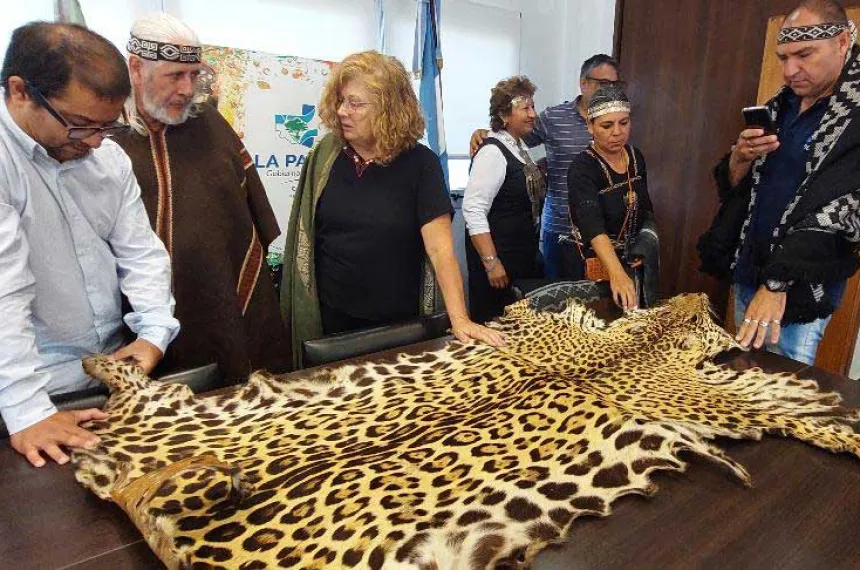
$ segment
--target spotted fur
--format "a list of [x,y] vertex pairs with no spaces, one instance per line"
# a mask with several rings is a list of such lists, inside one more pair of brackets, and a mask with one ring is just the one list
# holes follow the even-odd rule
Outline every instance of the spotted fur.
[[168,568],[226,568],[248,570],[327,567],[429,570],[527,569],[541,548],[564,538],[572,521],[583,515],[607,515],[614,500],[625,495],[654,493],[650,475],[659,470],[683,471],[679,451],[692,452],[718,463],[747,484],[747,471],[710,442],[716,436],[758,439],[765,433],[789,435],[826,449],[860,454],[860,437],[848,426],[860,413],[839,406],[839,395],[818,392],[816,383],[756,369],[740,372],[712,364],[709,357],[736,344],[711,318],[705,296],[688,294],[606,325],[580,303],[558,313],[534,312],[525,300],[511,307],[494,326],[509,336],[503,351],[480,345],[453,343],[436,352],[400,356],[395,363],[346,366],[296,379],[255,373],[243,387],[225,395],[195,396],[186,387],[152,382],[135,366],[98,356],[84,360],[87,372],[107,384],[112,394],[105,408],[110,418],[90,425],[103,441],[96,449],[75,451],[76,478],[102,498],[118,502]]

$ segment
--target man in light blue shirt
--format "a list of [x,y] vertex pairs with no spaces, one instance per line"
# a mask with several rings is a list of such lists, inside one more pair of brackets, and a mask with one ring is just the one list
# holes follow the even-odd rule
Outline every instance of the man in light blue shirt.
[[[0,413],[9,430],[11,445],[37,467],[46,464],[44,454],[61,464],[69,460],[61,446],[82,447],[98,444],[98,438],[77,424],[106,417],[100,410],[58,412],[47,395],[77,390],[92,384],[81,368],[80,358],[91,353],[108,353],[117,358],[133,358],[147,373],[155,366],[180,327],[174,316],[169,257],[150,226],[128,156],[107,137],[123,128],[116,123],[130,90],[125,60],[109,41],[79,26],[33,22],[14,31],[0,74],[0,252]],[[124,322],[138,338],[125,347]],[[121,293],[127,297],[133,311],[122,317]]]

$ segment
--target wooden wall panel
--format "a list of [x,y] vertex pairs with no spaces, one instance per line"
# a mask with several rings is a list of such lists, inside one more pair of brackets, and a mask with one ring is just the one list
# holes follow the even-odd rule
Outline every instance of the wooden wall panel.
[[661,229],[661,288],[664,295],[695,291],[707,291],[717,307],[725,307],[727,291],[714,280],[699,272],[695,241],[707,227],[717,210],[717,197],[710,170],[733,143],[742,125],[740,109],[755,100],[766,24],[759,9],[749,9],[751,0],[624,0],[619,52],[622,78],[629,82],[629,93],[633,106],[633,143],[643,151],[648,167],[650,192]]
[[[771,17],[789,13],[797,4],[796,0],[616,0],[619,4],[614,41],[623,79],[628,81],[633,110],[632,142],[643,151],[648,166],[649,188],[661,229],[661,289],[666,296],[683,292],[706,291],[718,309],[726,306],[728,292],[725,286],[699,272],[695,244],[699,235],[707,229],[718,207],[716,192],[711,176],[712,167],[731,147],[743,126],[741,108],[755,103],[758,95],[768,24]],[[827,360],[824,368],[842,374],[850,361],[850,353],[847,358]],[[842,309],[847,312],[860,310],[860,295],[848,296]],[[822,355],[838,347],[828,338],[821,348]],[[856,324],[853,331],[843,330],[840,336],[846,340],[856,335]],[[841,326],[835,319],[828,331],[828,337]],[[860,0],[851,0],[844,5],[860,7]]]

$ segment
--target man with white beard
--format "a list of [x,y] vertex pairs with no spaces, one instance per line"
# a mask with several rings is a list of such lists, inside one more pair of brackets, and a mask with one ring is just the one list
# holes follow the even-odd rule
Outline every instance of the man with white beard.
[[216,362],[228,383],[244,380],[253,369],[264,368],[277,373],[290,369],[290,344],[280,316],[277,297],[265,261],[267,247],[281,232],[251,157],[232,128],[212,105],[196,103],[197,80],[202,68],[200,43],[195,33],[182,22],[167,14],[155,13],[134,22],[128,46],[130,79],[134,90],[127,106],[132,131],[115,138],[131,158],[151,224],[171,255],[177,316],[184,325],[156,372],[166,373]]

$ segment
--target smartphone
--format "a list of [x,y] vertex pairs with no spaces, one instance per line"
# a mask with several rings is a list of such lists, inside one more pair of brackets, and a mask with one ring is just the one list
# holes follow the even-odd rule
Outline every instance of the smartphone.
[[772,120],[768,109],[764,106],[744,107],[742,111],[745,122],[747,128],[759,128],[764,130],[765,135],[772,135],[777,134],[777,130]]

